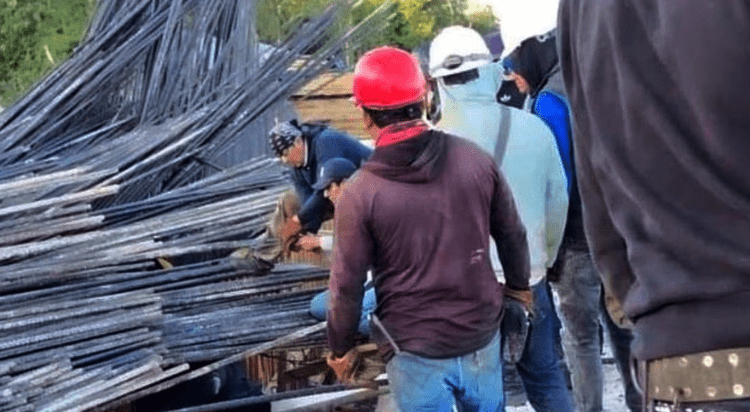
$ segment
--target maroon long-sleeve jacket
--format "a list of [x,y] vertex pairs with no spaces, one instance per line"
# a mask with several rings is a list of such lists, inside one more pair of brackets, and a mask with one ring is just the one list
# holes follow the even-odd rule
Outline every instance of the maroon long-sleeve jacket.
[[[459,356],[483,348],[497,334],[501,311],[503,287],[496,279],[490,263],[488,250],[490,235],[496,240],[508,287],[528,288],[529,258],[525,230],[518,215],[510,190],[491,157],[469,141],[430,129],[414,138],[376,149],[372,157],[351,180],[336,208],[333,260],[330,282],[331,303],[328,315],[328,338],[333,354],[342,354],[352,347],[352,339],[359,319],[366,271],[372,267],[377,303],[376,314],[401,350],[427,357],[436,358]],[[384,342],[377,328],[372,328],[376,341]]]

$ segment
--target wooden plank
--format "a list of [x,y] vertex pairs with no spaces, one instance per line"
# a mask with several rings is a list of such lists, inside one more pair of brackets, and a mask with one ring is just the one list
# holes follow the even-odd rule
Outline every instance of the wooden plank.
[[345,132],[358,139],[369,139],[371,137],[364,127],[360,110],[348,99],[342,98],[337,99],[317,100],[299,100],[293,102],[301,118],[305,121],[327,121],[332,127]]
[[323,96],[336,96],[345,95],[352,96],[353,73],[341,73],[331,72],[329,73],[324,73],[314,79],[304,86],[292,96],[295,98],[313,98]]

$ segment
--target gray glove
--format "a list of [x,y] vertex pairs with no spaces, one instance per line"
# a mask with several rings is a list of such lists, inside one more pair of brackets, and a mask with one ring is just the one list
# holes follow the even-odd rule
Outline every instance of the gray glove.
[[523,354],[531,322],[531,315],[524,304],[518,300],[506,295],[503,301],[503,313],[500,328],[502,339],[502,350],[504,361],[516,364]]

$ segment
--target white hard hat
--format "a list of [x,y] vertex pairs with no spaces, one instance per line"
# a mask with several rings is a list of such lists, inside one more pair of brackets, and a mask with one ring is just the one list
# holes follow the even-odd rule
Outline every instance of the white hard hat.
[[481,34],[472,29],[460,26],[451,26],[442,30],[438,36],[431,42],[429,54],[429,66],[430,74],[433,78],[437,78],[459,73],[480,67],[491,62],[493,57]]

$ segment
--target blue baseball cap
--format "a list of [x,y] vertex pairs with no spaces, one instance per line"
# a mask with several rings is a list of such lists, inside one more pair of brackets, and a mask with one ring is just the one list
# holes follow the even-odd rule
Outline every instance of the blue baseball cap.
[[332,182],[349,178],[358,168],[350,161],[344,158],[332,158],[325,162],[321,168],[317,182],[312,186],[316,190],[325,190]]

